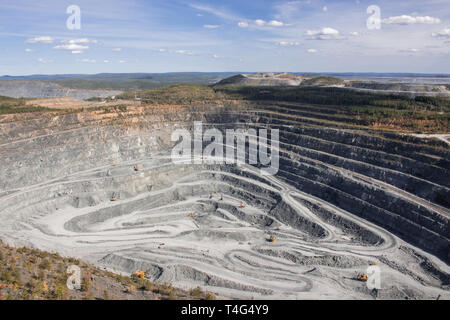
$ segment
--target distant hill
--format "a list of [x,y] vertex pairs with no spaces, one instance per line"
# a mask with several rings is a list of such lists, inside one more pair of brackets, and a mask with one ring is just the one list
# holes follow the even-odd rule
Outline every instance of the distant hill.
[[309,78],[304,80],[301,84],[301,85],[306,86],[343,86],[345,81],[339,78],[328,76],[317,76],[315,77]]
[[[440,96],[449,96],[450,77],[444,74],[362,73],[248,73],[224,72],[176,72],[174,73],[105,73],[88,75],[83,74],[11,76],[0,76],[0,95],[19,98],[21,97],[32,98],[71,97],[85,99],[93,97],[106,97],[116,95],[122,92],[130,92],[154,89],[181,84],[232,86],[344,86],[349,89],[414,95],[418,92],[429,95]],[[403,85],[398,89],[398,83],[412,84],[408,86]],[[376,82],[384,85],[375,85],[370,82]]]
[[254,74],[241,74],[230,77],[222,80],[217,83],[217,85],[236,85],[259,86],[299,86],[304,79],[303,75],[297,75],[289,73],[256,73]]
[[229,76],[235,75],[235,73],[141,73],[111,74],[107,73],[92,75],[71,74],[69,75],[42,75],[20,76],[6,76],[0,77],[0,95],[15,97],[39,98],[62,97],[66,96],[84,99],[94,97],[106,97],[116,95],[126,91],[145,90],[180,84],[199,84],[206,85],[213,84]]
[[237,74],[226,72],[211,73],[189,72],[181,72],[179,73],[105,73],[88,75],[84,74],[47,75],[11,76],[1,76],[0,80],[38,80],[55,82],[71,88],[82,89],[107,89],[122,90],[131,89],[140,90],[170,85],[186,83],[205,84],[212,84],[217,82],[224,78]]
[[105,90],[83,89],[73,89],[69,87],[66,87],[54,82],[35,80],[2,80],[0,83],[0,95],[16,98],[41,98],[64,97],[70,97],[82,99],[86,99],[94,97],[108,97],[122,93],[122,91],[116,90]]
[[344,80],[335,77],[319,75],[300,75],[289,73],[258,73],[256,74],[243,74],[237,75],[224,79],[217,83],[217,85],[224,85],[228,86],[233,85],[242,86],[327,86],[344,85]]

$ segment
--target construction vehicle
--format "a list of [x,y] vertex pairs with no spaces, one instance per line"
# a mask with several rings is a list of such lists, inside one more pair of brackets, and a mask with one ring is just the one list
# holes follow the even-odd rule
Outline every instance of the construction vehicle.
[[276,239],[272,234],[269,239],[269,242],[276,243],[277,240]]
[[134,171],[138,172],[136,171],[140,171],[140,169],[138,165],[135,165],[134,170]]
[[374,262],[370,262],[369,265],[372,266],[376,266],[376,263]]
[[357,278],[357,280],[365,282],[368,280],[368,275],[366,274],[361,273],[359,274],[358,274],[356,278]]
[[195,214],[193,213],[189,213],[188,216],[191,217],[195,217]]
[[239,208],[240,207],[241,208],[245,208],[246,206],[241,200]]
[[116,193],[113,193],[112,198],[111,196],[111,201],[116,201],[117,200]]
[[146,278],[145,277],[145,272],[140,270],[137,270],[135,273],[136,277],[142,279]]

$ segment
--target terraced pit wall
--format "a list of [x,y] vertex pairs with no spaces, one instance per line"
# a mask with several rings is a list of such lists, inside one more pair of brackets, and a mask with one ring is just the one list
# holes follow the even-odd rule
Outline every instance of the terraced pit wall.
[[373,222],[416,244],[448,261],[450,249],[448,237],[450,233],[446,213],[450,204],[449,154],[448,150],[403,142],[399,135],[396,140],[363,132],[309,126],[286,116],[272,115],[273,110],[253,110],[249,107],[244,113],[238,105],[196,107],[172,107],[137,109],[127,113],[82,113],[48,117],[44,116],[24,121],[4,122],[0,124],[2,135],[0,139],[1,148],[0,189],[3,192],[53,179],[101,165],[144,159],[155,153],[169,152],[174,143],[170,141],[171,132],[178,128],[192,129],[193,121],[201,121],[225,132],[226,128],[280,128],[280,170],[277,176],[299,189]]
[[[195,106],[150,106],[129,108],[127,112],[94,111],[60,115],[40,114],[9,115],[0,117],[0,217],[3,221],[1,229],[8,241],[35,246],[35,230],[52,237],[63,231],[44,224],[47,215],[62,214],[61,227],[69,238],[77,234],[91,234],[99,225],[105,233],[104,221],[115,220],[149,206],[148,211],[169,205],[182,210],[212,211],[221,219],[230,214],[240,221],[275,233],[282,225],[299,232],[306,241],[330,243],[332,229],[337,227],[361,247],[387,246],[387,238],[348,217],[337,214],[336,207],[390,232],[408,243],[436,256],[448,265],[450,261],[449,218],[450,181],[449,176],[450,163],[449,150],[438,143],[434,145],[417,144],[400,135],[366,132],[341,128],[331,128],[314,124],[300,116],[283,115],[271,106],[229,104]],[[178,165],[171,163],[169,156],[174,143],[170,141],[171,133],[178,128],[193,130],[193,121],[202,121],[205,130],[212,126],[221,130],[259,128],[280,129],[280,170],[274,178],[265,178],[246,168],[218,164]],[[95,243],[105,243],[104,252],[90,251],[87,256],[130,272],[144,263],[159,281],[175,274],[164,267],[156,262],[150,263],[139,254],[139,259],[116,254],[107,238],[95,237]],[[207,199],[187,205],[187,198],[218,193],[242,200],[249,206],[268,214],[250,214],[228,203],[212,202]],[[182,266],[186,278],[175,278],[179,281],[198,277],[208,279],[210,285],[222,285],[239,289],[244,283],[230,285],[227,281]],[[86,239],[79,242],[79,250],[42,239],[40,247],[82,256]],[[124,229],[143,227],[165,218],[150,218],[122,223]],[[250,237],[239,233],[222,233],[224,237],[241,242],[247,241]],[[300,214],[291,201],[296,201],[316,218]],[[271,249],[257,247],[258,254],[281,255]],[[196,231],[197,237],[217,236],[217,230],[210,234],[200,229]],[[298,256],[286,250],[282,257],[298,262]],[[148,235],[171,234],[170,230],[153,229]],[[273,291],[260,288],[246,288],[265,295]],[[120,202],[111,207],[110,197],[115,192]],[[78,209],[81,215],[73,216],[71,211],[65,211],[68,207]],[[138,162],[143,171],[137,174],[131,169]],[[448,284],[448,275],[441,272],[439,278]],[[191,233],[186,230],[179,235],[185,237]],[[284,192],[279,183],[288,186]],[[195,181],[211,181],[205,185]],[[45,219],[38,224],[36,219]]]

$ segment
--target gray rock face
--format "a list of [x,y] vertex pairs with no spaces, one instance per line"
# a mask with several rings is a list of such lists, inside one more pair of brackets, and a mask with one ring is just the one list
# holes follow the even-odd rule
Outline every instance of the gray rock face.
[[[423,297],[432,299],[448,285],[450,254],[449,226],[450,190],[450,153],[446,147],[420,144],[420,139],[312,125],[300,116],[294,121],[282,114],[276,116],[265,106],[246,107],[245,113],[239,106],[202,106],[190,108],[136,110],[126,114],[70,114],[49,118],[45,116],[0,117],[0,237],[10,242],[29,245],[81,257],[122,272],[133,272],[137,269],[147,269],[153,280],[166,281],[183,286],[201,285],[229,297],[289,297],[294,298],[325,297],[373,298],[361,282],[353,280],[354,272],[364,272],[369,261],[377,261],[389,286],[383,288],[383,298]],[[169,159],[172,148],[171,134],[176,129],[185,128],[192,132],[194,120],[203,120],[204,129],[262,128],[269,124],[271,129],[280,128],[280,168],[276,176],[262,176],[257,167],[220,164],[175,164]],[[271,235],[277,239],[275,243],[269,241]],[[138,163],[140,171],[133,170]]]

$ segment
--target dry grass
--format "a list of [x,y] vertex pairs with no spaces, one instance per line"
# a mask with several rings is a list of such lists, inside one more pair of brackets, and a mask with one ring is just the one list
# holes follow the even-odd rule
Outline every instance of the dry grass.
[[[190,292],[174,287],[170,284],[154,283],[145,278],[143,279],[134,275],[130,276],[119,275],[99,268],[75,258],[63,257],[57,254],[24,247],[18,248],[11,247],[0,242],[0,300],[133,300],[156,300],[179,299],[215,299],[214,295],[209,292],[203,292],[199,287]],[[81,268],[81,290],[69,290],[66,284],[69,274],[66,269],[71,265],[75,265]]]

